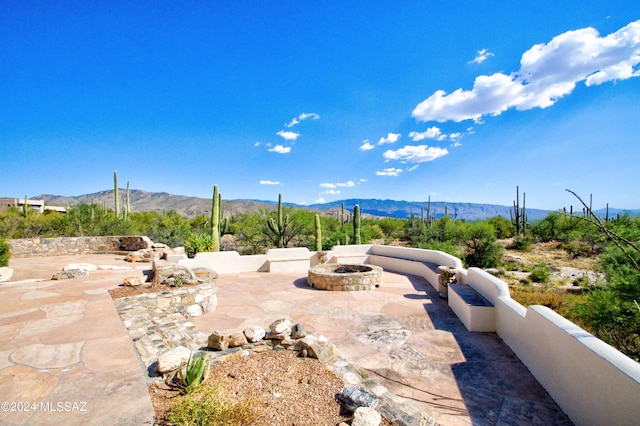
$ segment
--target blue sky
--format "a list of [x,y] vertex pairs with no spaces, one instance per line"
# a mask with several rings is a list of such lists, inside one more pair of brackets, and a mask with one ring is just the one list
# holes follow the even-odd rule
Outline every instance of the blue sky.
[[527,206],[550,209],[577,204],[565,187],[594,198],[594,207],[640,208],[640,187],[637,183],[640,157],[640,1],[508,1],[297,2],[222,1],[200,2],[57,2],[4,0],[0,5],[0,141],[3,169],[0,196],[79,195],[112,188],[112,171],[117,170],[122,187],[186,195],[209,197],[216,183],[225,199],[276,199],[281,192],[285,201],[305,204],[351,198],[368,198],[472,202],[511,205],[517,184],[527,195]]

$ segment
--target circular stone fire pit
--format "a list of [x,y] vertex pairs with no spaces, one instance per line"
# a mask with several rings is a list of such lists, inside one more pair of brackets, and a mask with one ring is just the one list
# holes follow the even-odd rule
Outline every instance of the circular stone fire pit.
[[372,265],[320,264],[309,268],[308,273],[308,282],[310,286],[317,289],[335,291],[345,291],[368,290],[378,287],[382,285],[382,268],[378,266]]

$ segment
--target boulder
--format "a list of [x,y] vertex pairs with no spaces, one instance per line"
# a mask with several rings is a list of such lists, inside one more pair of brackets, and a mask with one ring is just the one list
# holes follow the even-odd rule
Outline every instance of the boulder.
[[354,412],[361,407],[367,407],[373,409],[378,405],[379,401],[376,396],[368,391],[362,386],[352,386],[342,389],[336,397],[342,406],[351,411]]
[[183,346],[179,346],[163,354],[158,357],[157,364],[158,372],[163,373],[163,374],[178,369],[182,363],[186,363],[191,355],[191,351],[187,348]]
[[248,342],[246,336],[241,332],[236,331],[236,332],[231,333],[229,337],[229,347],[240,347],[246,345]]
[[298,340],[298,347],[299,351],[306,351],[308,357],[315,358],[323,362],[332,362],[339,358],[339,350],[329,341],[323,336],[308,335],[302,339]]
[[183,283],[196,278],[193,272],[188,267],[166,262],[158,260],[153,262],[153,279],[154,285],[171,285],[175,282],[175,278],[179,277]]
[[136,251],[141,250],[148,249],[152,247],[153,243],[148,237],[144,236],[125,236],[120,239],[120,244],[119,249],[123,251]]
[[266,336],[266,332],[263,328],[255,326],[247,328],[243,332],[243,333],[248,341],[249,342],[253,343],[257,342],[261,340]]
[[214,331],[208,338],[208,347],[213,349],[220,350],[224,350],[228,349],[229,345],[229,336],[219,331]]
[[72,263],[74,264],[69,264],[64,267],[63,271],[78,269],[86,270],[88,272],[95,271],[99,268],[94,264],[88,263]]
[[360,407],[355,410],[351,426],[378,426],[381,424],[382,418],[380,414],[375,409],[368,407]]
[[87,276],[89,275],[89,272],[83,269],[72,269],[63,271],[57,273],[52,276],[51,280],[55,280],[70,279]]
[[273,322],[269,327],[270,331],[275,334],[280,334],[291,328],[293,325],[291,320],[287,318],[282,318]]
[[0,267],[0,282],[5,282],[10,281],[13,275],[13,269],[8,267]]
[[203,310],[201,306],[197,304],[193,304],[188,306],[187,307],[185,313],[187,317],[194,317],[203,315]]
[[307,334],[307,332],[302,324],[297,324],[293,326],[291,334],[291,338],[293,339],[297,339],[304,338]]
[[123,282],[124,286],[135,287],[139,286],[146,282],[146,276],[142,275],[138,275],[140,276],[136,276],[126,277]]

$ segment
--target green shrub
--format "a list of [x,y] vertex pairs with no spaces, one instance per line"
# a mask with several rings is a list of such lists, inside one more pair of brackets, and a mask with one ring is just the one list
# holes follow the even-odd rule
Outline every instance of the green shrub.
[[551,271],[549,267],[545,264],[536,264],[532,269],[530,275],[530,279],[534,282],[538,283],[547,284],[551,277]]
[[529,251],[532,249],[533,245],[533,241],[530,237],[526,237],[516,236],[513,241],[513,245],[510,247],[513,249],[521,251]]
[[4,267],[8,266],[10,257],[10,248],[9,244],[5,241],[5,239],[0,237],[0,267]]
[[208,234],[191,234],[186,240],[184,245],[186,254],[190,258],[194,257],[198,253],[211,251],[213,246],[213,242],[212,237]]
[[498,266],[503,254],[503,248],[496,240],[493,228],[485,222],[475,222],[467,225],[464,241],[466,247],[464,261],[469,266],[475,266],[483,268],[492,268]]

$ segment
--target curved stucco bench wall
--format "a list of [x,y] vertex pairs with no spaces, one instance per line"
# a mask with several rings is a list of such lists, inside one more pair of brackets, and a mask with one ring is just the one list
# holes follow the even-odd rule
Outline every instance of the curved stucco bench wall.
[[464,283],[468,284],[494,304],[496,311],[496,332],[514,352],[570,418],[578,425],[601,424],[629,425],[638,423],[640,416],[640,364],[634,361],[545,306],[524,307],[511,298],[506,283],[478,268],[470,268],[460,274]]
[[205,267],[214,270],[219,274],[249,272],[267,272],[267,255],[253,255],[241,256],[237,251],[223,251],[221,252],[205,252],[197,253],[194,258],[181,260],[177,263],[190,268]]

